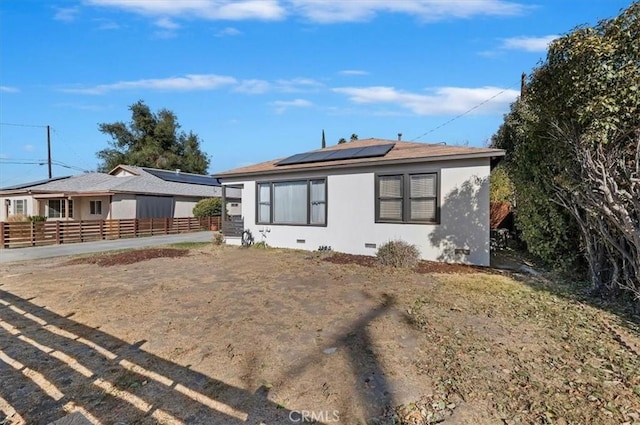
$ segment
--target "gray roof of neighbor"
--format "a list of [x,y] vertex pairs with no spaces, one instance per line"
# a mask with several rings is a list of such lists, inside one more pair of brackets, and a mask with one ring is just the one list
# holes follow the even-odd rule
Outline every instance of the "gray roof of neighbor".
[[[41,193],[127,193],[188,196],[195,197],[204,197],[221,196],[220,184],[216,178],[208,176],[185,173],[173,173],[186,176],[186,180],[197,180],[201,184],[175,182],[165,179],[169,177],[165,170],[158,170],[149,168],[124,165],[120,165],[109,173],[87,173],[64,178],[53,179],[34,183],[18,185],[1,189],[5,191],[27,191]],[[121,169],[133,175],[116,175]],[[164,176],[164,179],[156,175]],[[189,179],[190,175],[194,179]]]

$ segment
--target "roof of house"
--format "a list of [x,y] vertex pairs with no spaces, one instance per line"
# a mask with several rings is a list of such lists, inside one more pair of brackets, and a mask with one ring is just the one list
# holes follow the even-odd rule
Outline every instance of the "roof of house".
[[379,139],[370,138],[336,145],[308,152],[312,153],[354,148],[364,148],[372,146],[389,145],[394,145],[385,155],[380,156],[321,161],[282,165],[277,164],[285,158],[276,159],[230,170],[216,174],[215,177],[221,178],[257,174],[266,174],[290,172],[308,170],[314,170],[320,168],[336,168],[373,165],[389,163],[402,163],[471,158],[479,158],[486,157],[491,158],[504,156],[505,152],[501,149],[449,146],[442,144],[430,144]]
[[[2,191],[22,192],[27,191],[38,193],[130,193],[164,195],[172,195],[202,197],[220,196],[221,191],[219,182],[215,177],[186,173],[171,172],[149,168],[124,165],[120,165],[109,173],[88,173],[62,178],[51,179],[43,182],[34,182],[2,189]],[[129,175],[118,175],[125,170]],[[180,182],[189,181],[190,183]]]
[[61,176],[59,177],[55,177],[48,179],[41,180],[32,182],[22,183],[14,185],[4,187],[0,188],[0,190],[4,191],[11,190],[17,190],[30,187],[36,185],[44,184],[50,182],[63,179],[66,179],[72,176]]

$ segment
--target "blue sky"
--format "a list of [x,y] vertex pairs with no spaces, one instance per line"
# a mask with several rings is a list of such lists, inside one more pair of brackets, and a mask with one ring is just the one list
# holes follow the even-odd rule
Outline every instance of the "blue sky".
[[518,94],[521,72],[528,72],[543,59],[548,41],[581,25],[616,16],[630,1],[608,0],[340,0],[262,0],[240,1],[212,0],[92,0],[74,1],[2,0],[0,8],[0,187],[47,177],[46,127],[51,126],[52,156],[54,164],[54,177],[97,168],[96,152],[108,146],[109,138],[98,131],[98,123],[130,120],[128,106],[142,99],[154,110],[168,108],[177,114],[183,130],[199,134],[202,149],[212,157],[209,173],[319,148],[323,128],[329,145],[356,132],[361,139],[371,137],[395,139],[400,131],[404,140],[483,146],[498,128],[509,105]]

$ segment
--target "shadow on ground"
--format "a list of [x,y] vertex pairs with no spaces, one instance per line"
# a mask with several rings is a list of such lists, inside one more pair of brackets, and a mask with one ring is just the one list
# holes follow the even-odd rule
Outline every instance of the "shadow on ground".
[[[157,423],[274,424],[301,423],[303,419],[300,412],[288,409],[268,399],[269,388],[262,386],[253,392],[227,384],[147,352],[141,348],[145,340],[130,344],[98,329],[86,326],[71,319],[73,313],[64,317],[8,292],[0,290],[0,409],[6,418],[0,423],[49,423],[70,415],[82,415],[91,423]],[[372,348],[372,341],[367,328],[372,321],[388,312],[394,302],[392,297],[385,295],[378,306],[350,325],[348,331],[333,342],[337,348],[346,352],[351,365],[361,410],[369,417],[379,415],[384,407],[393,406],[393,394],[379,361]],[[290,379],[318,362],[323,353],[303,359],[284,373],[284,380]],[[338,422],[343,415],[349,416],[352,405],[339,412],[316,412],[313,423]]]
[[294,423],[300,415],[268,400],[268,388],[260,387],[254,393],[232,386],[146,352],[139,347],[147,341],[130,344],[97,329],[90,328],[0,289],[0,403],[9,421],[45,424],[59,419],[71,412],[81,412],[90,422],[116,423],[120,422],[151,423],[208,423],[225,424]]

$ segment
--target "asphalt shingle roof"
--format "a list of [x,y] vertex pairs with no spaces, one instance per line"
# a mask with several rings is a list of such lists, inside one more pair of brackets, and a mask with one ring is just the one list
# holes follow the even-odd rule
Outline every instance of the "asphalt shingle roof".
[[470,157],[499,157],[504,156],[504,151],[499,149],[469,147],[451,146],[440,144],[430,144],[379,139],[364,139],[319,149],[311,152],[319,152],[360,147],[394,144],[393,148],[384,156],[376,157],[361,158],[286,165],[276,165],[284,158],[280,158],[215,174],[219,178],[257,174],[264,174],[282,172],[302,171],[307,169],[328,168],[332,167],[382,164],[386,162],[407,161],[428,161]]
[[58,192],[71,193],[99,193],[103,192],[120,193],[130,193],[203,197],[221,196],[221,190],[220,186],[191,184],[166,181],[147,172],[144,167],[126,166],[120,166],[115,169],[121,168],[135,175],[125,176],[120,176],[104,173],[89,173],[72,176],[67,178],[28,185],[23,185],[16,189],[23,189],[35,192],[54,193]]

